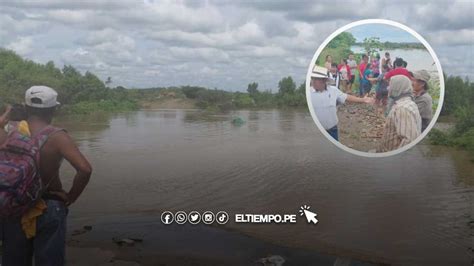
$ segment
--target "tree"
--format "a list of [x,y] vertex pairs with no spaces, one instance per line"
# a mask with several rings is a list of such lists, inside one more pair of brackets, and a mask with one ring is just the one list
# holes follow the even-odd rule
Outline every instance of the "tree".
[[288,94],[292,94],[294,93],[296,89],[296,85],[291,76],[288,76],[279,81],[278,85],[279,89],[279,94],[281,95]]
[[253,97],[257,94],[259,93],[258,88],[258,83],[254,82],[249,84],[248,85],[247,92]]
[[305,95],[306,89],[306,82],[303,82],[298,88],[297,92],[302,94]]
[[363,41],[362,45],[368,55],[372,55],[373,53],[378,52],[383,49],[383,45],[378,37],[371,37],[369,38],[365,38]]
[[255,102],[253,98],[248,94],[237,92],[234,95],[234,97],[233,102],[236,107],[240,108],[251,107],[255,106]]
[[183,92],[186,97],[190,99],[196,99],[201,91],[206,90],[206,88],[193,86],[183,86],[182,89]]
[[355,45],[356,40],[354,36],[351,33],[347,32],[342,32],[330,41],[327,46],[329,48],[339,48],[344,47],[342,48],[349,49],[354,43]]
[[110,76],[108,77],[107,78],[107,79],[105,83],[107,86],[112,83],[112,80]]

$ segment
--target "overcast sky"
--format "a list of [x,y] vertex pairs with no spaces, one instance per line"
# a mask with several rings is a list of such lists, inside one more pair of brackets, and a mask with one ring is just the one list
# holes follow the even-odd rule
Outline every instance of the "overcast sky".
[[474,40],[474,1],[419,1],[415,0],[381,1],[362,0],[349,3],[337,0],[323,1],[225,1],[90,0],[84,1],[42,0],[34,1],[0,0],[0,46],[14,50],[22,56],[44,64],[52,59],[59,68],[68,63],[83,72],[89,70],[104,80],[109,76],[113,78],[113,86],[122,85],[128,87],[148,87],[192,84],[235,91],[246,89],[248,83],[255,81],[260,84],[259,89],[276,89],[278,81],[283,77],[290,75],[299,83],[303,82],[310,61],[321,42],[336,29],[355,20],[374,18],[392,19],[413,28],[431,44],[437,54],[446,73],[470,77],[472,79]]

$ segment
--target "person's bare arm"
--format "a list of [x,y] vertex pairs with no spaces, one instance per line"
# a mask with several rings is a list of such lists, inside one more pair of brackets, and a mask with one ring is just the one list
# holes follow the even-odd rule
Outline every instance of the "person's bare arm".
[[8,124],[9,120],[8,117],[11,110],[11,106],[7,106],[6,110],[5,111],[0,117],[0,145],[2,145],[6,140],[8,135],[4,128]]
[[375,99],[371,97],[367,97],[367,96],[362,98],[351,95],[347,95],[346,101],[349,102],[356,103],[360,103],[373,104],[375,103]]
[[73,184],[70,190],[67,194],[66,200],[68,205],[76,201],[83,191],[88,183],[92,172],[92,167],[88,161],[80,151],[70,136],[65,132],[59,132],[54,135],[54,141],[58,148],[62,156],[73,166],[76,171],[76,174],[73,181]]

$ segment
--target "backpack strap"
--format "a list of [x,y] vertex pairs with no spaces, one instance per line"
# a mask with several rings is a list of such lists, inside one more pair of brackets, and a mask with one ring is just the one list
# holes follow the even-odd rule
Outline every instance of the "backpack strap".
[[[66,133],[66,130],[61,128],[57,128],[50,125],[48,125],[32,136],[32,138],[35,144],[38,148],[38,152],[40,152],[45,143],[46,143],[51,135],[60,131],[65,131]],[[51,179],[45,184],[44,188],[46,191],[52,181],[53,179],[54,178],[49,178]]]
[[66,131],[65,129],[59,128],[54,127],[50,125],[48,125],[32,136],[32,138],[35,143],[40,150],[42,150],[41,149],[47,141],[51,135],[60,131]]

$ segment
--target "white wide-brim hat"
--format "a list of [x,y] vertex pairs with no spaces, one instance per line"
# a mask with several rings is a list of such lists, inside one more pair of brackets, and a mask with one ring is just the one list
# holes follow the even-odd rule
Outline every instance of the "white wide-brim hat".
[[328,72],[327,68],[315,65],[313,68],[311,75],[312,78],[328,78]]

